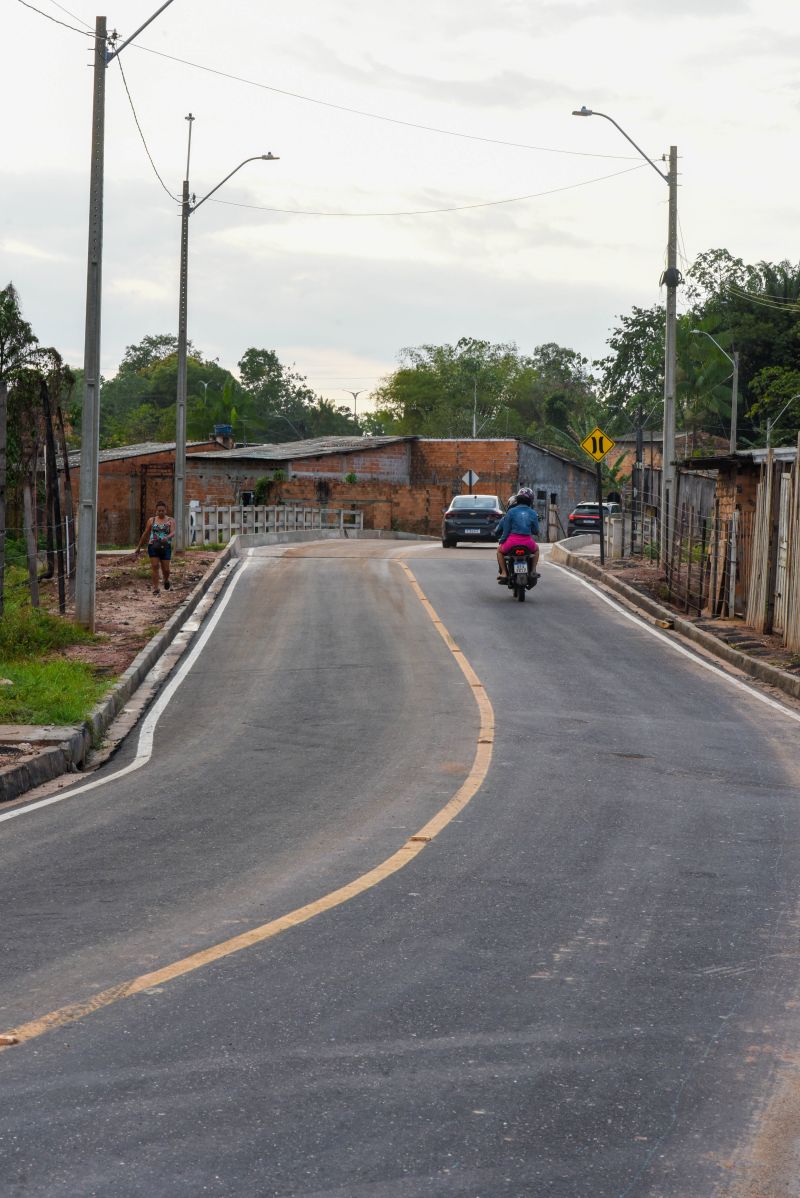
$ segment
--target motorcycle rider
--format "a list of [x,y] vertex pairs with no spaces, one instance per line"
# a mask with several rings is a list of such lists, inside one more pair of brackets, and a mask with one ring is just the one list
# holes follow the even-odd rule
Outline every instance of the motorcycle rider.
[[538,579],[537,569],[539,558],[539,548],[533,537],[540,534],[538,515],[533,506],[533,491],[527,487],[522,487],[512,499],[505,514],[495,527],[494,532],[500,542],[497,552],[498,568],[498,582],[505,582],[508,578],[504,554],[518,546],[523,546],[529,550],[533,559],[533,570],[532,583]]

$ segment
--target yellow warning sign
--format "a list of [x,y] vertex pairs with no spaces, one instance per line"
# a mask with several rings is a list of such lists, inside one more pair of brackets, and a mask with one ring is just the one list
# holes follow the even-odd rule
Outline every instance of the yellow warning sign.
[[581,446],[589,456],[599,463],[614,446],[616,442],[605,434],[597,427],[581,442]]

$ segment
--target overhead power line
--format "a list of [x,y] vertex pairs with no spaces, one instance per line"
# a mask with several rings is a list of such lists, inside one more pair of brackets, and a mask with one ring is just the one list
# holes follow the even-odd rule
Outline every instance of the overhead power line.
[[154,173],[164,191],[175,203],[180,203],[180,199],[170,191],[164,182],[156,166],[146,141],[131,95],[122,65],[121,56],[118,55],[116,59],[137,129],[146,153]]
[[624,160],[634,160],[632,155],[611,155],[521,143],[462,132],[410,121],[360,109],[281,88],[188,60],[137,43],[135,48],[162,58],[239,83],[305,102],[366,118],[381,121],[430,133],[514,148],[571,156]]
[[90,30],[80,29],[56,18],[31,4],[26,0],[18,0],[22,5],[58,25],[66,28],[85,36],[95,37],[94,32]]
[[336,212],[312,210],[297,210],[264,206],[232,201],[217,200],[212,202],[224,205],[253,210],[284,214],[330,217],[391,217],[414,216],[457,212],[511,204],[555,194],[587,186],[643,169],[642,164],[606,175],[555,188],[549,189],[540,192],[497,200],[437,208],[415,210],[371,212]]
[[50,3],[67,15],[78,21],[88,29],[92,31],[92,26],[82,18],[78,14],[74,13],[58,2],[58,0],[49,0]]
[[728,291],[739,298],[748,300],[756,304],[774,311],[780,311],[792,313],[800,311],[800,305],[794,301],[788,300],[783,301],[774,296],[749,292],[729,282],[724,285]]

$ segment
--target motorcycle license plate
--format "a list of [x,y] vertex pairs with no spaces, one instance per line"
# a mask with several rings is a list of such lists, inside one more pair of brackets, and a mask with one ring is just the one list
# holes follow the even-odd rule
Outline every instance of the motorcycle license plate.
[[480,535],[481,530],[476,528],[466,528],[464,531],[466,535]]
[[514,574],[527,574],[528,570],[527,563],[523,562],[514,562]]

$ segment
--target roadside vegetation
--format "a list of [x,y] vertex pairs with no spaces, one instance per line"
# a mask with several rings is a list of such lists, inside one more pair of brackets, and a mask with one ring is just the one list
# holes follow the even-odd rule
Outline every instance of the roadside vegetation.
[[7,570],[5,608],[0,627],[0,723],[58,725],[81,723],[113,682],[113,678],[98,676],[91,666],[65,657],[63,651],[69,646],[95,639],[80,626],[42,608],[32,608],[26,588],[26,572],[17,568]]

